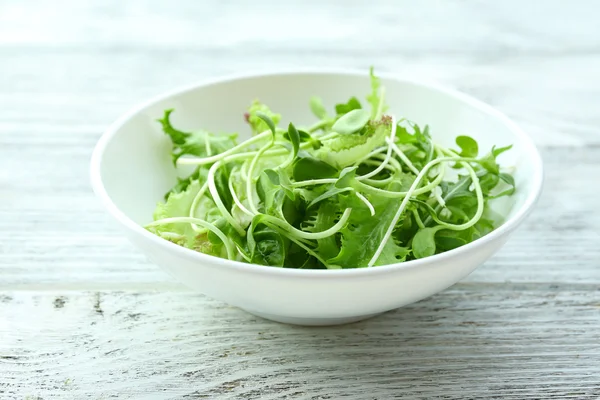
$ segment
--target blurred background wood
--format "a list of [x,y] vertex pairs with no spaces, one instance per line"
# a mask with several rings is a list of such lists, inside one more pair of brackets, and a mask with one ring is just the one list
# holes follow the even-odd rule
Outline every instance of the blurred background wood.
[[[555,398],[595,399],[600,398],[600,219],[597,209],[600,144],[600,27],[596,20],[600,7],[596,1],[386,1],[266,1],[251,3],[240,1],[76,1],[0,1],[0,399],[130,398],[135,399],[229,398],[376,399],[399,398]],[[301,66],[368,68],[371,64],[381,71],[430,77],[485,100],[519,122],[539,144],[546,164],[546,186],[537,209],[501,252],[460,284],[427,300],[362,323],[332,328],[301,328],[269,323],[185,289],[141,256],[118,232],[93,195],[88,184],[88,162],[94,145],[105,126],[133,104],[179,85],[229,73]]]

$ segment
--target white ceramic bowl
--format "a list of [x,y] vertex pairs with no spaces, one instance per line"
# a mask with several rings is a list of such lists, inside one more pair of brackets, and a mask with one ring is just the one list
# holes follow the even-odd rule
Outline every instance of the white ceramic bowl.
[[176,180],[176,172],[171,161],[169,140],[156,121],[166,108],[176,108],[172,118],[177,127],[227,132],[238,131],[242,137],[250,131],[241,117],[251,101],[257,97],[283,115],[285,121],[310,122],[314,120],[307,104],[311,95],[320,95],[328,106],[353,96],[363,97],[370,91],[367,72],[307,71],[231,77],[197,84],[166,94],[136,107],[117,120],[102,136],[94,152],[91,165],[91,180],[95,192],[132,242],[153,261],[189,287],[257,315],[280,322],[309,325],[339,324],[360,320],[423,299],[452,285],[469,274],[498,250],[531,210],[541,190],[543,173],[541,159],[531,139],[516,125],[495,109],[468,96],[435,84],[381,75],[391,112],[430,126],[433,139],[451,146],[456,135],[469,134],[477,139],[481,149],[511,144],[515,147],[501,157],[501,165],[514,165],[517,192],[503,203],[494,205],[508,215],[506,222],[487,236],[454,250],[427,258],[393,265],[359,269],[329,270],[296,270],[253,265],[216,258],[177,246],[146,231],[141,226],[151,221],[155,205]]

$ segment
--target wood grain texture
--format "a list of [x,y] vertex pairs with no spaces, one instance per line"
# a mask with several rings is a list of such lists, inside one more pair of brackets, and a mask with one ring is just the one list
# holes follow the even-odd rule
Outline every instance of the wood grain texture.
[[[191,399],[195,398],[274,399],[600,399],[600,218],[597,212],[598,178],[600,171],[600,26],[596,21],[600,5],[594,0],[419,1],[259,1],[250,6],[244,1],[81,1],[0,0],[0,399]],[[150,263],[121,237],[90,191],[87,169],[91,152],[103,129],[124,110],[148,97],[183,84],[228,73],[300,66],[362,68],[372,65],[381,71],[430,77],[471,94],[501,109],[525,128],[541,148],[546,170],[545,190],[534,213],[497,255],[459,284],[431,298],[362,323],[336,328],[299,328],[268,322],[188,291]]]
[[[6,293],[0,306],[6,325],[0,348],[5,379],[1,388],[7,396],[39,396],[43,398],[237,398],[241,399],[298,398],[322,399],[327,398],[476,398],[486,399],[561,398],[594,399],[600,396],[600,376],[596,373],[600,360],[599,302],[597,286],[460,284],[432,298],[370,320],[340,328],[302,328],[268,322],[193,293]],[[23,318],[35,314],[35,319]]]

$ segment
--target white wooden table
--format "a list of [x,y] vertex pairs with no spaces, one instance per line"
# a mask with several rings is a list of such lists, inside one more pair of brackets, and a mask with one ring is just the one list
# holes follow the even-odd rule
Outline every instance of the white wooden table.
[[[203,398],[276,399],[484,399],[600,399],[600,189],[600,4],[596,1],[529,0],[477,1],[263,1],[82,1],[0,0],[0,399],[198,399]],[[490,102],[523,125],[540,146],[546,166],[546,188],[535,212],[500,253],[459,284],[429,299],[361,323],[333,328],[302,328],[267,322],[185,289],[143,258],[118,232],[93,196],[88,183],[88,163],[92,148],[104,128],[129,106],[178,85],[231,72],[303,65],[366,68],[372,64],[380,71],[426,75]]]

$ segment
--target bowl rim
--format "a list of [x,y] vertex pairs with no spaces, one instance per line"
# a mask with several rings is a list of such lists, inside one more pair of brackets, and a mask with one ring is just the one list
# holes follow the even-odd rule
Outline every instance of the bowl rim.
[[90,164],[90,177],[92,189],[112,217],[129,230],[179,256],[206,266],[221,268],[225,267],[250,273],[294,277],[327,279],[363,277],[422,267],[431,264],[440,264],[466,254],[498,239],[516,229],[529,214],[539,198],[542,189],[544,177],[542,158],[532,139],[514,122],[503,113],[490,105],[469,95],[430,79],[406,75],[400,76],[391,72],[377,73],[381,79],[416,85],[440,92],[483,112],[503,122],[515,135],[531,159],[533,167],[532,180],[527,196],[522,206],[498,228],[486,235],[456,249],[424,258],[405,262],[374,267],[338,269],[308,270],[272,267],[229,260],[201,253],[175,244],[148,231],[131,219],[117,207],[108,194],[102,182],[101,169],[104,153],[111,140],[128,120],[153,105],[171,97],[206,87],[239,80],[298,75],[338,75],[365,79],[365,72],[357,69],[323,68],[287,68],[289,69],[266,70],[223,75],[194,82],[162,93],[132,107],[111,124],[100,137],[93,151]]

